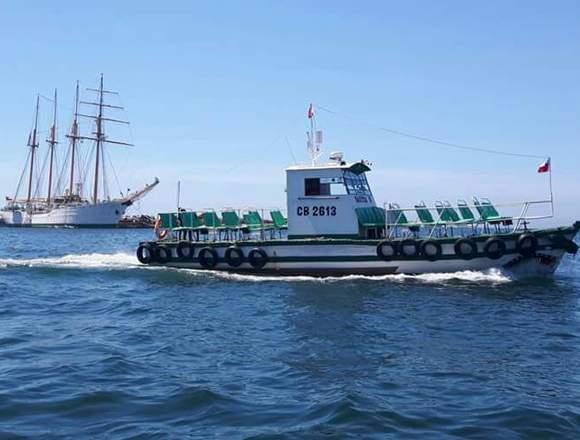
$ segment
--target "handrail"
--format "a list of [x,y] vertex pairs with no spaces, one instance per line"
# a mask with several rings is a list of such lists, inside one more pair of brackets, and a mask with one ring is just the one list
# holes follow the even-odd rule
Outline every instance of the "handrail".
[[[515,223],[512,232],[516,231],[520,228],[523,221],[553,218],[553,208],[549,214],[535,215],[531,216],[527,214],[532,206],[552,204],[552,200],[532,200],[530,201],[493,204],[495,208],[517,207],[522,206],[519,215],[513,216],[503,216],[496,219],[499,221],[511,221]],[[407,208],[387,208],[387,203],[383,203],[385,211],[385,231],[389,230],[388,238],[390,239],[395,235],[398,228],[404,228],[410,226],[398,224],[401,217],[406,213],[416,212],[417,207]],[[430,228],[428,238],[432,238],[438,228],[442,226],[459,226],[460,222],[447,221],[443,221],[442,217],[443,211],[439,212],[436,205],[430,206],[426,205],[421,209],[427,209],[435,218],[435,223],[423,223],[419,221],[415,224],[419,227]],[[495,219],[485,219],[481,218],[474,218],[473,221],[465,221],[464,225],[480,225],[493,223]],[[478,206],[480,209],[482,205],[467,204],[462,206],[477,211]],[[398,212],[394,223],[388,221],[391,216],[388,214]]]

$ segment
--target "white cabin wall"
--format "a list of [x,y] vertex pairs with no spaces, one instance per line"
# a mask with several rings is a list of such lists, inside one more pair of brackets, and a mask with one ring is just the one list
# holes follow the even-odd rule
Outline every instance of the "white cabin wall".
[[[319,167],[296,169],[287,169],[287,196],[288,218],[288,236],[357,236],[359,232],[358,220],[354,209],[358,207],[376,206],[372,196],[337,195],[333,196],[304,196],[304,178],[341,178],[343,168],[330,166],[325,168]],[[315,208],[319,211],[322,206],[325,215],[313,215]],[[304,208],[308,208],[308,215],[304,215]],[[337,215],[326,215],[335,210]]]

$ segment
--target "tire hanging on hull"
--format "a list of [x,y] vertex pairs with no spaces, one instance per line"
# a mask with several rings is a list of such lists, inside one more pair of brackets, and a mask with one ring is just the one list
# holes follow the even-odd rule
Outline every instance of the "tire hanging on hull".
[[398,247],[396,242],[392,242],[385,240],[377,245],[376,251],[377,255],[381,260],[385,261],[389,261],[396,257],[398,252]]
[[216,267],[218,262],[218,255],[215,249],[211,247],[205,247],[199,250],[198,256],[198,260],[201,266],[206,269],[212,269]]
[[244,260],[244,256],[243,252],[241,248],[237,246],[231,246],[226,249],[225,254],[225,259],[229,266],[234,267],[238,267],[242,264]]
[[251,266],[255,269],[261,269],[265,266],[268,261],[268,257],[266,253],[263,249],[259,248],[254,248],[249,252],[248,256],[248,260]]
[[485,242],[484,249],[484,253],[487,258],[494,260],[498,259],[504,256],[506,251],[506,245],[503,239],[496,237],[491,237]]
[[149,264],[153,262],[155,253],[155,250],[153,246],[147,243],[145,244],[140,244],[136,251],[136,255],[139,262],[143,264]]
[[180,241],[176,248],[177,254],[181,260],[188,261],[193,260],[195,249],[195,245],[188,241]]
[[467,238],[462,238],[457,240],[454,247],[455,254],[465,260],[470,260],[476,257],[478,252],[477,245],[475,241]]

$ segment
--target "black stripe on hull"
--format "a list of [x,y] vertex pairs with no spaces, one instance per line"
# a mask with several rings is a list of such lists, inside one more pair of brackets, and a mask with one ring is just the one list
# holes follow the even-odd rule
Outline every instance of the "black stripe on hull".
[[[310,269],[306,268],[290,268],[270,269],[266,268],[262,269],[238,268],[221,268],[217,267],[213,269],[195,268],[188,267],[184,269],[198,270],[208,272],[216,272],[237,274],[242,275],[265,276],[302,276],[317,277],[321,278],[326,277],[342,277],[352,275],[374,276],[381,275],[391,275],[397,273],[398,266],[392,266],[390,267],[368,268],[314,268]],[[180,268],[185,268],[181,266],[158,265]]]

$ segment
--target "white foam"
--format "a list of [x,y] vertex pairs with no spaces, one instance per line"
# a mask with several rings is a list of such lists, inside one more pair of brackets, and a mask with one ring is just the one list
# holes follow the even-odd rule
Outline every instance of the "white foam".
[[13,267],[17,266],[32,267],[54,267],[77,268],[88,268],[93,269],[97,268],[110,269],[124,269],[141,266],[140,265],[135,255],[125,253],[105,254],[94,253],[90,254],[71,254],[59,257],[52,257],[28,259],[0,259],[0,267]]
[[[459,281],[475,283],[489,283],[493,284],[510,282],[513,280],[496,268],[485,272],[475,271],[462,271],[450,273],[429,273],[417,275],[395,274],[397,275],[351,275],[336,277],[286,276],[265,276],[223,272],[215,271],[209,272],[213,276],[221,278],[239,281],[260,282],[270,282],[274,281],[283,282],[312,282],[325,283],[340,282],[356,280],[364,280],[380,282],[394,282],[401,283],[413,281],[431,284],[442,284],[452,281]],[[198,270],[188,271],[196,275],[208,275],[207,271]]]
[[122,253],[108,254],[92,253],[90,254],[71,254],[59,257],[52,257],[28,259],[0,259],[0,268],[19,267],[41,267],[87,269],[125,270],[134,268],[150,270],[172,270],[190,274],[194,276],[210,276],[226,280],[252,282],[309,282],[324,283],[341,282],[357,280],[364,280],[380,282],[392,282],[401,283],[410,281],[434,284],[441,284],[453,281],[459,281],[475,283],[505,283],[513,280],[495,268],[486,272],[473,271],[463,271],[451,273],[431,273],[416,275],[407,275],[403,274],[370,276],[364,275],[350,275],[339,277],[285,276],[267,276],[189,269],[181,269],[158,266],[141,265],[134,254]]

